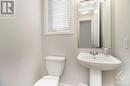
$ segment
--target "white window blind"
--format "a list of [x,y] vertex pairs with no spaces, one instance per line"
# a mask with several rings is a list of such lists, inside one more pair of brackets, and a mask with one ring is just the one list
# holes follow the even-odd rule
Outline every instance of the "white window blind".
[[51,32],[69,32],[71,28],[71,0],[48,0],[48,31]]

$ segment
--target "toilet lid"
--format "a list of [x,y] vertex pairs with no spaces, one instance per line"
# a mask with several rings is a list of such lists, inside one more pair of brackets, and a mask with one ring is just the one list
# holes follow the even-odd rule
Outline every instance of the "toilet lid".
[[34,86],[58,86],[59,78],[60,77],[52,76],[44,76],[43,78],[36,82]]

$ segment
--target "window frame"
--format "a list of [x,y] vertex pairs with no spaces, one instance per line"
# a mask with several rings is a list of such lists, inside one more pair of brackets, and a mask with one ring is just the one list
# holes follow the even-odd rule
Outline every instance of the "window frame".
[[55,31],[49,31],[48,28],[49,30],[48,25],[48,0],[44,0],[44,9],[43,13],[44,17],[44,34],[47,35],[58,35],[62,34],[60,35],[65,34],[67,35],[68,33],[68,35],[71,34],[69,35],[73,34],[74,30],[73,32],[74,20],[73,22],[74,18],[74,2],[73,1],[75,0],[71,0],[70,4],[71,2],[71,9],[70,7],[71,11],[70,13],[71,15],[71,22],[70,31],[66,32],[67,31],[60,31],[62,32],[57,31],[53,32]]

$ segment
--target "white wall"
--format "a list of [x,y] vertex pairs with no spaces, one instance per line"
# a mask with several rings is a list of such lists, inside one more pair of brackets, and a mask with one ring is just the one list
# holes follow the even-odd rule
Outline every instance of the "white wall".
[[[45,57],[45,56],[49,55],[53,55],[66,56],[67,60],[65,70],[63,76],[61,78],[61,82],[63,82],[67,84],[77,85],[78,83],[82,81],[83,82],[88,83],[88,70],[80,66],[76,59],[79,52],[79,49],[77,47],[77,22],[74,22],[74,28],[73,26],[74,32],[72,35],[43,35],[44,42],[43,43],[43,49],[44,59]],[[42,74],[43,76],[47,74],[46,70],[43,70],[47,67],[45,67],[45,63],[43,60],[43,66],[42,70],[43,68]],[[75,9],[77,9],[76,6]],[[75,1],[77,0],[73,0]],[[43,5],[43,2],[42,3]]]
[[[104,82],[104,86],[130,86],[130,83],[127,84],[128,81],[129,83],[130,77],[130,57],[129,59],[130,55],[130,46],[129,47],[129,49],[124,49],[124,38],[129,38],[127,39],[130,40],[130,13],[129,9],[130,7],[130,0],[112,0],[113,4],[113,31],[112,29],[113,34],[112,39],[113,37],[112,43],[113,41],[112,47],[113,55],[119,59],[123,62],[120,68],[117,69],[113,71],[104,72],[103,75],[104,73],[104,78],[105,78],[107,79],[103,80]],[[116,78],[117,74],[118,74],[122,71],[121,75],[118,76],[118,78],[121,77],[122,79],[117,85],[116,82]],[[130,41],[129,42],[129,46],[130,45]]]
[[[61,82],[67,83],[68,84],[72,84],[76,85],[81,81],[88,83],[89,80],[88,79],[89,75],[88,74],[89,71],[86,69],[81,67],[78,63],[76,59],[76,57],[80,51],[82,49],[78,49],[77,46],[77,31],[75,26],[74,29],[74,34],[72,35],[56,35],[48,36],[44,35],[43,37],[44,41],[43,45],[44,53],[44,57],[47,55],[58,55],[65,56],[67,57],[67,61],[65,70],[63,75],[61,78]],[[129,12],[130,4],[130,0],[111,0],[114,2],[113,7],[114,11],[113,16],[113,41],[112,39],[113,44],[112,49],[113,47],[113,55],[117,57],[123,61],[123,63],[122,67],[116,70],[111,71],[103,72],[103,86],[115,86],[115,78],[116,72],[117,74],[120,70],[124,70],[126,74],[127,73],[130,71],[129,62],[130,61],[129,57],[130,53],[130,49],[123,49],[123,39],[124,37],[128,37],[129,40],[130,38],[130,23],[129,25],[130,19],[130,10]],[[43,75],[44,75],[48,72],[44,71]],[[45,68],[45,64],[44,66],[43,70]],[[86,51],[85,49],[82,51]]]
[[16,0],[16,18],[0,18],[0,86],[32,86],[34,82],[40,78],[41,74],[40,68],[41,64],[41,22],[41,5],[40,0]]
[[[40,0],[16,0],[16,18],[0,18],[0,40],[1,38],[0,45],[0,86],[32,86],[35,81],[40,78],[40,74],[41,74],[40,70],[41,56],[41,31],[41,13]],[[65,82],[65,83],[77,85],[80,81],[86,82],[86,84],[89,80],[88,79],[88,70],[84,68],[79,65],[76,59],[76,57],[80,51],[77,47],[77,30],[75,26],[74,28],[74,34],[72,35],[61,35],[47,36],[43,35],[43,39],[44,39],[43,43],[44,57],[47,55],[62,55],[67,57],[66,67],[63,75],[61,78],[61,82]],[[114,19],[115,26],[114,24],[113,47],[114,55],[116,56],[123,61],[123,66],[116,71],[113,71],[103,72],[103,78],[104,86],[114,86],[114,78],[115,74],[121,70],[123,70],[128,74],[130,70],[129,63],[130,59],[129,57],[130,53],[130,49],[123,49],[123,38],[127,36],[129,40],[130,34],[130,23],[129,25],[130,19],[130,10],[129,12],[130,4],[129,6],[130,0],[115,0],[115,4],[114,8],[115,10]],[[47,72],[43,69],[45,69],[45,65],[43,62],[42,71],[44,76]]]
[[[119,59],[123,62],[120,68],[117,69],[112,71],[103,72],[103,86],[130,86],[130,83],[127,84],[128,81],[129,83],[130,77],[130,57],[129,59],[130,54],[130,45],[129,47],[129,49],[124,49],[124,38],[129,38],[127,39],[130,40],[130,13],[129,9],[130,7],[130,0],[112,0],[113,4],[112,9],[113,10],[112,15],[112,22],[113,20],[112,26],[113,24],[112,33],[113,33],[112,36],[112,40],[113,44],[112,45],[112,49],[113,55]],[[120,73],[118,72],[120,72],[123,71],[119,77],[118,75],[118,79],[120,76],[122,79],[119,84],[116,84],[116,75]],[[130,44],[130,41],[129,42],[129,46]]]
[[[130,80],[130,65],[129,67],[130,63],[130,46],[129,47],[129,49],[124,49],[124,38],[129,38],[127,39],[130,40],[130,9],[129,10],[130,6],[130,0],[114,0],[114,12],[115,10],[114,15],[114,28],[113,32],[114,30],[113,39],[113,49],[114,55],[123,61],[123,63],[121,67],[116,71],[115,70],[115,74],[121,71],[124,71],[124,75],[122,75],[126,78],[129,78],[125,80],[128,81]],[[129,85],[120,85],[123,86],[130,86],[130,82]],[[129,42],[129,46],[130,45],[130,41]]]
[[[87,49],[80,49],[78,48],[77,35],[77,22],[75,22],[74,24],[73,31],[74,29],[74,34],[70,35],[45,35],[44,33],[43,37],[44,41],[43,42],[43,53],[44,57],[43,59],[46,57],[44,56],[51,55],[66,56],[67,60],[66,64],[65,65],[65,69],[63,75],[62,77],[61,75],[61,81],[59,81],[67,84],[71,84],[75,86],[79,85],[77,84],[81,82],[88,83],[89,81],[89,70],[85,68],[84,68],[80,65],[79,64],[77,60],[77,56],[79,53],[80,52],[87,52]],[[113,80],[111,76],[113,76],[111,71],[110,73],[104,72],[103,74],[104,78],[103,76],[104,81],[103,82],[104,86],[108,86],[110,85],[111,86],[114,84],[112,83],[111,83],[108,85],[106,85],[107,83],[112,82]],[[45,59],[43,62],[42,71],[42,76],[47,75],[46,67],[45,63]],[[75,9],[76,10],[77,10],[76,6]],[[76,11],[75,15],[77,13]],[[108,77],[110,77],[110,79],[109,79]],[[109,80],[109,82],[108,82],[108,78]],[[75,18],[77,17],[76,15]],[[43,5],[43,2],[42,3]],[[43,14],[44,16],[44,13]]]
[[[72,35],[67,35],[51,36],[45,36],[44,34],[44,57],[48,55],[53,55],[66,56],[67,60],[65,70],[63,76],[61,78],[61,82],[63,82],[67,84],[71,84],[76,85],[81,81],[86,82],[88,82],[88,70],[84,68],[83,68],[78,64],[77,59],[76,60],[78,54],[77,43],[76,38],[76,34]],[[44,74],[44,75],[48,72],[44,71],[43,70]],[[43,64],[44,66],[45,68],[45,64]]]

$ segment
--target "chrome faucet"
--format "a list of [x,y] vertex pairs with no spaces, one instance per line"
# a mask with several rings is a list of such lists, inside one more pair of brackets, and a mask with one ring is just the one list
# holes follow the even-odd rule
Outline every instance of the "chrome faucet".
[[89,50],[89,54],[90,54],[94,56],[94,59],[96,59],[96,57],[95,56],[98,55],[98,51],[94,50],[95,49],[91,49]]

